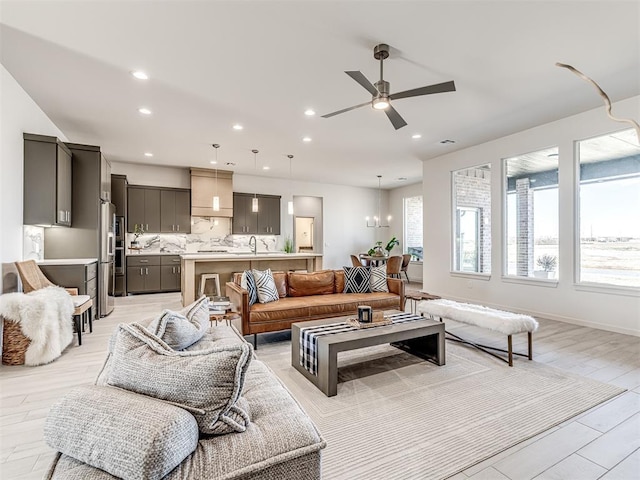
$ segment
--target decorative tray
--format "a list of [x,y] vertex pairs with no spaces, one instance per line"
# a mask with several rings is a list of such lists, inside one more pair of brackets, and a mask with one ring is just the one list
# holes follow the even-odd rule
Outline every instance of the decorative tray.
[[357,318],[353,317],[354,318],[348,318],[347,321],[348,324],[357,328],[369,328],[381,326],[390,325],[393,323],[391,319],[385,318],[383,320],[364,323],[359,322]]

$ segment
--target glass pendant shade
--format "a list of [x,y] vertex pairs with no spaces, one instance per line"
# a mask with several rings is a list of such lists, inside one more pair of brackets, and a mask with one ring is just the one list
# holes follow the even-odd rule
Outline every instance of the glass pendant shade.
[[253,200],[252,198],[252,212],[256,213],[257,212],[259,211],[259,205],[257,197],[254,196]]
[[218,197],[217,195],[213,197],[212,206],[213,211],[220,211],[220,202],[219,195]]
[[289,215],[293,215],[294,211],[293,201],[289,201],[288,204],[288,213]]

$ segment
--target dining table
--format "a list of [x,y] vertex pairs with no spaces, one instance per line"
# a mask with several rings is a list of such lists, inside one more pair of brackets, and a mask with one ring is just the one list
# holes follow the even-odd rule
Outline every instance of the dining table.
[[388,256],[372,255],[361,255],[358,257],[362,260],[366,260],[369,261],[372,265],[377,266],[384,265],[387,261],[389,257]]

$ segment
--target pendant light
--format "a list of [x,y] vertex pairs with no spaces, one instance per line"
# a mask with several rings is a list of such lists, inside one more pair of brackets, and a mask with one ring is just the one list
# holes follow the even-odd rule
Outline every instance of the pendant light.
[[[381,175],[377,175],[378,181],[378,209],[377,216],[374,216],[373,219],[374,220],[373,224],[370,224],[369,217],[366,217],[366,226],[373,228],[388,228],[389,226],[388,224],[386,225],[381,224]],[[390,214],[387,218],[387,222],[391,220]]]
[[290,194],[290,201],[288,201],[288,213],[289,215],[293,215],[294,211],[293,198],[291,191],[292,175],[292,160],[294,156],[290,154],[286,156],[289,158],[289,168],[290,180],[289,184]]
[[[212,208],[214,212],[220,212],[220,201],[218,193],[218,170],[216,167],[215,172],[215,194],[212,201]],[[211,144],[215,149],[215,160],[217,166],[218,160],[218,148],[221,146],[218,144]]]
[[[259,210],[259,205],[256,193],[254,193],[254,197],[252,200],[252,212],[257,213]],[[256,149],[253,149],[252,152],[254,155],[254,167],[257,175],[257,154],[260,152]]]

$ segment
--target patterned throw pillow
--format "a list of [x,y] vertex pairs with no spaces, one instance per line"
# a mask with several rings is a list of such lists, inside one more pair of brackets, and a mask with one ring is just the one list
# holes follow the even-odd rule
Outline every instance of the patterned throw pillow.
[[264,271],[256,270],[252,270],[253,275],[257,289],[258,299],[260,303],[267,303],[278,300],[279,296],[271,270],[268,269]]
[[368,293],[371,291],[370,284],[370,269],[367,267],[347,267],[343,267],[345,275],[345,284],[344,293]]
[[112,356],[112,363],[106,384],[169,402],[190,412],[196,419],[200,432],[206,434],[221,434],[245,431],[250,421],[249,403],[241,396],[247,371],[252,357],[252,347],[246,342],[236,345],[223,346],[191,351],[174,351],[167,344],[139,324],[119,324]]
[[241,288],[242,288],[248,291],[249,299],[249,306],[250,306],[258,302],[258,296],[256,283],[253,274],[251,270],[247,270],[243,272],[241,279]]
[[370,287],[372,292],[389,292],[387,282],[387,277],[386,266],[380,266],[371,268]]

